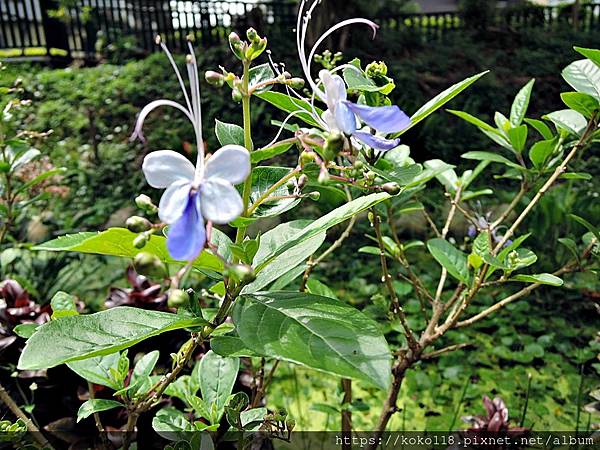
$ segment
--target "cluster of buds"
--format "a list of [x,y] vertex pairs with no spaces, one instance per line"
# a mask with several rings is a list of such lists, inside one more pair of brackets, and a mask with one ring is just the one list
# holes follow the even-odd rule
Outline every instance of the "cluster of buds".
[[288,412],[284,409],[280,409],[269,413],[265,416],[263,424],[259,430],[268,432],[270,437],[288,441],[290,440],[292,432],[296,424],[293,419],[288,419]]
[[234,31],[229,36],[229,44],[232,51],[235,56],[242,61],[251,61],[259,57],[265,50],[267,46],[267,41],[266,37],[260,37],[254,28],[249,28],[246,33],[247,41],[242,40]]
[[[149,220],[144,217],[135,215],[130,217],[126,220],[126,228],[130,231],[139,234],[133,239],[133,244],[137,249],[142,249],[150,239],[153,234],[162,227],[162,224],[154,224]],[[158,212],[158,208],[147,195],[142,194],[136,197],[135,202],[136,206],[145,213],[151,215],[156,215]]]
[[341,52],[332,53],[330,50],[325,50],[322,54],[318,54],[314,56],[314,61],[317,63],[322,65],[325,69],[330,70],[334,69],[338,64],[342,60],[343,56]]

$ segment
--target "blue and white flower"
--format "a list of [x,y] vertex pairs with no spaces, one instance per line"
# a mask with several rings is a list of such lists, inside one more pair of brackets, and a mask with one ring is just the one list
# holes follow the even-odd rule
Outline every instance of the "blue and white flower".
[[251,168],[249,152],[243,147],[238,145],[227,145],[221,148],[205,161],[204,147],[202,138],[200,92],[197,64],[192,45],[186,62],[191,91],[189,96],[180,73],[170,53],[164,44],[157,39],[172,64],[184,95],[185,105],[167,99],[163,99],[152,102],[143,109],[138,118],[134,135],[143,138],[141,131],[145,119],[150,112],[160,106],[169,106],[177,108],[185,114],[191,122],[195,131],[198,156],[195,167],[185,156],[171,150],[162,150],[151,153],[145,157],[142,168],[147,181],[152,187],[165,190],[159,204],[159,218],[168,225],[167,247],[173,259],[190,261],[198,256],[206,244],[207,236],[205,221],[220,224],[228,223],[241,215],[244,208],[242,198],[234,186],[244,181],[250,173]]
[[[306,79],[313,92],[310,104],[314,105],[315,97],[327,104],[327,110],[320,115],[313,106],[312,111],[308,111],[316,122],[327,132],[340,132],[355,139],[368,147],[381,151],[387,151],[399,145],[400,139],[387,139],[386,135],[399,132],[407,128],[410,124],[410,118],[397,106],[386,106],[374,107],[353,103],[347,100],[347,89],[344,80],[334,72],[342,69],[359,70],[355,67],[348,64],[337,67],[331,71],[321,70],[319,74],[320,81],[316,82],[311,75],[311,66],[318,47],[334,32],[346,26],[356,24],[364,24],[370,26],[374,36],[378,27],[374,22],[364,18],[355,18],[342,21],[333,26],[323,33],[315,43],[307,55],[306,48],[306,36],[311,17],[321,0],[314,0],[309,8],[305,10],[308,0],[302,0],[299,7],[296,32],[296,41],[300,62]],[[290,88],[290,93],[295,95],[299,98],[305,100],[302,95]]]

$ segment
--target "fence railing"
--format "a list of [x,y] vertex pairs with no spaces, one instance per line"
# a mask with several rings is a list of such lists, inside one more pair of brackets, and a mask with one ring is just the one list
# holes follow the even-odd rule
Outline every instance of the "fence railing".
[[[143,52],[155,51],[154,38],[159,33],[173,49],[184,49],[186,35],[192,34],[205,45],[224,41],[232,29],[241,30],[253,25],[267,34],[272,29],[290,31],[295,27],[297,2],[289,0],[73,0],[70,7],[60,8],[56,0],[0,0],[0,48],[4,56],[43,55],[77,58],[95,58],[99,42],[118,44],[126,41]],[[384,30],[415,32],[424,39],[441,38],[449,32],[478,24],[471,24],[457,12],[389,15],[374,18]],[[518,29],[533,28],[548,30],[566,25],[573,26],[573,15],[569,8],[532,6],[525,8],[498,10],[488,25],[497,27]],[[584,31],[600,30],[600,2],[581,6],[577,26]]]

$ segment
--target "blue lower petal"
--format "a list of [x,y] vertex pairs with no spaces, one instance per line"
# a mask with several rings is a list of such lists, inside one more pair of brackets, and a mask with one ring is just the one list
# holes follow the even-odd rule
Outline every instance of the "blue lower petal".
[[203,218],[200,212],[200,198],[198,194],[192,194],[188,199],[187,205],[183,213],[179,219],[168,227],[167,246],[169,253],[174,260],[185,261],[189,261],[195,259],[203,249],[206,242],[206,233]]
[[367,132],[357,131],[352,135],[361,142],[370,147],[377,150],[382,151],[388,151],[396,147],[400,144],[400,138],[392,139],[387,139],[379,136],[373,135]]
[[338,127],[344,133],[349,135],[355,132],[356,128],[356,117],[355,115],[346,104],[346,102],[341,102],[341,101],[337,103],[335,110],[335,120]]
[[356,104],[346,101],[345,103],[349,109],[355,113],[366,124],[372,128],[384,134],[393,133],[401,131],[408,127],[411,122],[409,117],[396,105],[388,106],[373,107],[365,105]]

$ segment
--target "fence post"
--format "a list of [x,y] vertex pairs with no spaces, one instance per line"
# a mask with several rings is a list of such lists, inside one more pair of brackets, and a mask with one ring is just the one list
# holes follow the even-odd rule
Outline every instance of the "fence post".
[[67,58],[71,60],[71,54],[66,26],[62,21],[57,18],[52,17],[47,13],[51,10],[56,10],[59,6],[57,0],[39,0],[42,17],[42,24],[44,32],[47,55],[51,57],[51,50],[52,48],[64,50],[67,52]]

